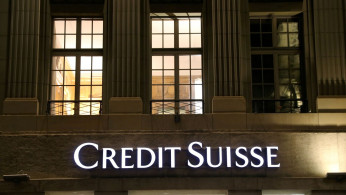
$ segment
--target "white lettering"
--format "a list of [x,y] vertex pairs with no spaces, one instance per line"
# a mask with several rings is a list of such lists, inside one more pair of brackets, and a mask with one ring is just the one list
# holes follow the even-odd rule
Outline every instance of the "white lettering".
[[[107,160],[111,163],[114,168],[119,169],[119,168],[115,162],[113,158],[115,157],[116,153],[114,149],[110,148],[103,148],[103,153],[102,168],[105,169],[107,168]],[[107,156],[107,152],[111,152],[111,155],[109,156]]]
[[165,150],[166,152],[167,150],[171,151],[171,168],[175,168],[175,161],[176,163],[175,158],[175,151],[181,151],[181,148],[179,147],[166,147]]
[[272,150],[274,150],[278,151],[278,147],[277,146],[273,146],[271,147],[267,147],[267,157],[268,167],[280,167],[280,163],[275,165],[273,164],[272,163],[272,158],[276,158],[277,156],[276,154],[272,154]]
[[122,151],[122,155],[120,156],[122,156],[121,160],[122,164],[121,162],[121,168],[125,169],[134,168],[134,165],[126,165],[126,159],[130,159],[131,157],[130,155],[126,155],[126,152],[129,151],[133,151],[133,148],[122,148],[121,151]]
[[97,167],[98,165],[98,160],[94,165],[90,166],[87,166],[83,165],[80,161],[79,154],[81,149],[86,146],[92,146],[98,150],[98,145],[93,143],[84,143],[77,147],[77,148],[74,153],[74,160],[76,164],[80,167],[84,169],[92,169]]
[[261,167],[262,165],[263,167],[264,161],[264,160],[262,156],[258,155],[255,151],[256,150],[260,150],[258,151],[262,152],[262,148],[260,147],[253,147],[250,152],[252,156],[253,157],[259,160],[260,161],[258,165],[257,165],[252,162],[251,161],[251,166],[257,168]]
[[188,162],[188,166],[193,168],[197,168],[201,166],[202,166],[203,162],[204,164],[204,159],[202,155],[194,150],[193,147],[195,145],[197,145],[201,147],[202,149],[202,143],[200,142],[192,142],[188,147],[188,149],[189,153],[198,158],[199,159],[199,163],[197,165],[193,165],[190,161],[189,159]]
[[215,168],[217,168],[221,166],[222,162],[222,147],[219,147],[219,164],[215,165],[212,164],[211,159],[211,147],[206,147],[207,149],[207,163],[210,167]]
[[243,151],[247,152],[247,149],[244,147],[240,147],[236,149],[236,156],[242,159],[243,161],[244,159],[244,164],[242,164],[242,165],[237,162],[239,161],[236,161],[236,166],[242,168],[246,167],[247,166],[249,162],[247,157],[239,152],[241,151],[239,150],[245,150]]
[[[156,156],[155,155],[154,151],[149,148],[143,148],[139,147],[138,149],[137,147],[137,168],[147,168],[153,165],[155,161]],[[142,162],[142,151],[147,151],[149,152],[151,157],[149,158],[151,159],[149,163],[147,165],[143,165]]]

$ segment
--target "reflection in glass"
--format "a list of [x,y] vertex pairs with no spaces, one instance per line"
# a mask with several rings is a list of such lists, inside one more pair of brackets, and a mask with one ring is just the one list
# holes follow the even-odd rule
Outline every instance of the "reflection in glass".
[[152,35],[152,48],[162,48],[162,35]]
[[191,55],[191,69],[202,69],[202,60],[201,55]]
[[164,84],[172,84],[176,83],[174,81],[174,70],[165,70],[164,73]]
[[299,45],[299,40],[298,33],[290,33],[289,36],[289,46],[292,47],[298,47]]
[[192,34],[191,37],[191,48],[200,48],[201,46],[201,34]]
[[175,96],[174,85],[164,85],[164,99],[174,99]]
[[91,71],[81,71],[80,74],[80,84],[83,85],[91,85]]
[[188,48],[190,44],[190,41],[189,34],[180,34],[179,37],[179,48]]
[[160,56],[152,56],[152,69],[163,69],[162,62],[162,58],[164,57]]
[[75,85],[75,79],[76,81],[75,75],[75,71],[64,71],[64,79],[65,83],[63,84],[68,85]]
[[188,33],[190,32],[189,27],[189,20],[186,20],[183,19],[179,20],[179,33]]
[[174,35],[172,34],[165,34],[164,37],[164,48],[174,48]]
[[283,68],[287,69],[288,67],[288,55],[279,55],[279,68]]
[[278,47],[288,47],[288,38],[286,33],[282,33],[278,34]]
[[172,20],[164,20],[164,33],[174,33],[174,21]]
[[65,21],[61,20],[55,20],[54,23],[54,28],[53,33],[56,34],[64,34],[65,32]]
[[190,24],[191,22],[191,33],[201,33],[201,20],[199,19],[191,19]]
[[190,84],[190,70],[180,70],[179,73],[179,83],[182,84]]
[[73,86],[64,86],[64,100],[74,100],[75,98],[75,87]]
[[103,21],[101,20],[94,20],[93,23],[93,33],[96,34],[103,34]]
[[101,100],[102,98],[102,86],[92,86],[92,100]]
[[102,85],[102,71],[92,71],[92,85]]
[[89,86],[81,86],[80,89],[80,100],[90,100],[91,96],[91,87]]
[[66,35],[66,44],[65,48],[68,49],[75,49],[76,47],[76,35]]
[[89,35],[82,35],[81,38],[81,47],[82,49],[87,48],[91,48],[92,43],[91,38],[93,36]]
[[161,85],[152,85],[152,99],[155,100],[159,100],[163,99],[163,86]]
[[92,20],[82,20],[82,26],[81,28],[82,34],[92,34]]
[[152,33],[162,33],[162,21],[160,20],[153,20],[152,23]]
[[179,88],[179,98],[181,99],[186,99],[184,100],[189,99],[190,99],[190,85],[180,85]]
[[101,35],[93,35],[93,40],[92,44],[93,42],[93,47],[94,49],[98,49],[103,48],[103,36]]
[[66,34],[76,34],[76,20],[67,20],[66,23]]
[[190,56],[188,55],[180,55],[179,58],[179,69],[190,69]]
[[164,69],[174,69],[174,56],[164,56]]

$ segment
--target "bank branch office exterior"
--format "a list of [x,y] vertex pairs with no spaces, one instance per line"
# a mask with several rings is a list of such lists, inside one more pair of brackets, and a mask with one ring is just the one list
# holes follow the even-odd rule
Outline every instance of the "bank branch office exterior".
[[215,195],[346,195],[346,57],[345,40],[346,2],[341,0],[133,0],[0,0],[0,195],[11,195]]

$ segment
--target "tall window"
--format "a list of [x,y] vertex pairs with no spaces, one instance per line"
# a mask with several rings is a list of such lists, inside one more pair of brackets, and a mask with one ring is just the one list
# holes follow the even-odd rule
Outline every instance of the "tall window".
[[170,14],[152,14],[152,93],[151,114],[203,114],[202,62],[202,42],[201,17],[200,13],[174,13]]
[[302,55],[302,42],[300,37],[301,33],[300,26],[301,26],[299,18],[284,18],[277,17],[273,18],[251,18],[251,38],[252,56],[251,55],[252,72],[253,112],[264,113],[273,113],[277,112],[288,113],[304,112],[306,105],[304,94],[303,83],[301,77],[304,73]]
[[102,101],[102,75],[103,59],[102,55],[103,41],[103,20],[98,18],[57,18],[53,20],[53,53],[51,71],[51,94],[49,104],[50,114],[55,115],[95,115],[100,114]]

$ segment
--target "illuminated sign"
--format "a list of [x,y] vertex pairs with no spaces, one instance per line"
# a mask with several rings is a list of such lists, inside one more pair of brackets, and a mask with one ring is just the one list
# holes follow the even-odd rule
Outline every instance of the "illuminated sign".
[[[118,169],[145,169],[154,167],[163,168],[164,163],[169,164],[169,168],[176,168],[177,156],[178,152],[183,152],[181,147],[158,147],[155,151],[151,148],[141,147],[133,148],[129,147],[123,148],[117,151],[112,148],[99,148],[99,145],[95,143],[83,143],[77,147],[74,153],[74,161],[81,169],[91,169],[100,168],[105,169],[109,168]],[[224,167],[231,168],[232,166],[240,168],[250,167],[257,168],[263,167],[274,168],[280,167],[280,163],[276,163],[274,162],[277,157],[278,146],[272,146],[262,147],[256,146],[251,148],[243,147],[232,148],[230,147],[218,147],[217,151],[213,151],[211,147],[207,147],[203,148],[202,142],[191,142],[187,148],[187,157],[186,162],[188,167],[193,168],[199,168],[203,166],[214,168]],[[92,149],[96,153],[102,150],[102,160],[96,160],[91,164],[81,161],[81,153],[88,147],[88,151]],[[142,160],[144,155],[146,156],[146,160]],[[215,163],[216,159],[217,158],[217,163]]]

